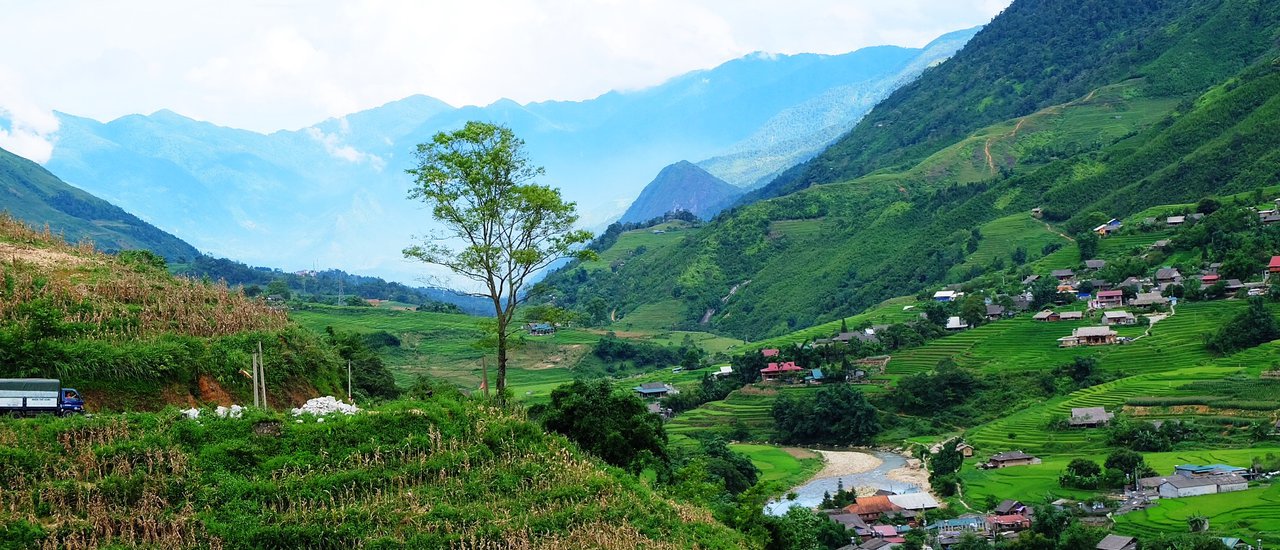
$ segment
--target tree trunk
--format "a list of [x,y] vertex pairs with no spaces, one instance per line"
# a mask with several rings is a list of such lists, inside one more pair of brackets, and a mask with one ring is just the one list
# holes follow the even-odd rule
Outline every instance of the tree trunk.
[[505,397],[507,362],[507,337],[505,331],[505,327],[500,327],[497,337],[497,350],[498,360],[496,386],[498,402],[500,406],[505,406]]

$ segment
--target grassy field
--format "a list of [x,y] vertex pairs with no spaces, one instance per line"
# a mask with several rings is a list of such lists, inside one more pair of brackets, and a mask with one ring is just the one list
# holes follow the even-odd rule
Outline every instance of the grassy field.
[[822,468],[823,464],[821,457],[814,452],[802,449],[778,447],[770,445],[746,444],[732,444],[731,449],[747,456],[760,471],[759,482],[768,484],[772,484],[784,491],[804,483]]
[[[327,326],[364,333],[386,331],[401,339],[401,347],[385,349],[384,360],[401,386],[408,386],[420,374],[446,380],[468,389],[479,388],[483,370],[482,359],[487,362],[491,379],[495,374],[496,357],[474,345],[481,338],[484,319],[465,315],[336,306],[319,306],[290,312],[290,318],[308,328],[322,333]],[[510,355],[508,382],[517,397],[535,400],[545,399],[551,388],[574,379],[578,363],[600,336],[582,330],[565,329],[548,336],[524,336]]]
[[[689,236],[695,234],[698,229],[692,227],[686,222],[677,220],[651,227],[624,232],[619,237],[617,242],[607,250],[603,252],[597,260],[589,262],[584,262],[580,265],[587,270],[609,269],[613,262],[630,258],[642,247],[650,251],[677,244]],[[656,231],[663,231],[663,233],[653,233]]]

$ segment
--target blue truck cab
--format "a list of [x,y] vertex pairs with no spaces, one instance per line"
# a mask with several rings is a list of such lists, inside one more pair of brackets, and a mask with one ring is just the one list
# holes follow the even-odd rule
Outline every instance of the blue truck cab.
[[79,392],[73,388],[63,388],[57,379],[30,379],[0,379],[0,414],[8,414],[20,416],[42,414],[54,414],[59,416],[84,413],[84,401]]

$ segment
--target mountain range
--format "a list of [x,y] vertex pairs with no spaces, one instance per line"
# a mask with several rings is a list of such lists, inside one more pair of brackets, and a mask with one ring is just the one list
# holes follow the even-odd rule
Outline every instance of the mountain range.
[[[711,69],[682,75],[650,89],[608,93],[585,102],[554,101],[521,105],[505,99],[483,107],[453,107],[431,97],[415,96],[297,130],[261,134],[193,120],[169,111],[127,116],[105,123],[60,112],[55,148],[46,168],[68,182],[109,201],[213,255],[292,270],[322,265],[402,280],[448,276],[405,261],[400,252],[415,235],[429,232],[434,227],[419,205],[405,199],[414,147],[439,131],[456,128],[473,119],[507,124],[526,141],[531,157],[547,168],[546,182],[557,186],[578,205],[584,224],[598,229],[618,217],[659,169],[682,159],[706,159],[704,169],[743,189],[759,185],[767,176],[815,154],[888,92],[955,52],[976,30],[947,34],[924,48],[872,47],[841,55],[750,55]],[[667,204],[687,200],[676,195]]]

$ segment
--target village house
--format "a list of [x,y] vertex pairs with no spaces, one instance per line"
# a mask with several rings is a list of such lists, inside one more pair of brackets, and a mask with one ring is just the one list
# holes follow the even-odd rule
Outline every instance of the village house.
[[1130,301],[1130,305],[1136,307],[1150,307],[1168,304],[1170,300],[1162,295],[1159,291],[1154,291],[1149,293],[1138,293],[1134,299]]
[[1092,259],[1090,260],[1086,260],[1085,263],[1086,268],[1092,270],[1099,270],[1105,268],[1106,264],[1106,260],[1096,259]]
[[1061,282],[1064,282],[1073,278],[1075,275],[1074,271],[1070,269],[1059,269],[1051,272],[1051,275],[1056,278]]
[[1175,268],[1161,268],[1157,270],[1155,277],[1156,284],[1171,283],[1177,284],[1182,282],[1182,274]]
[[947,321],[945,328],[953,331],[964,330],[971,327],[968,323],[964,322],[959,316],[950,316]]
[[679,394],[678,390],[668,384],[661,382],[649,382],[633,388],[633,390],[643,398],[652,399],[661,398],[671,394]]
[[1273,256],[1270,260],[1268,266],[1268,272],[1272,274],[1280,273],[1280,256]]
[[1229,292],[1233,293],[1243,289],[1245,285],[1238,279],[1227,279],[1225,289]]
[[1121,290],[1104,290],[1098,292],[1096,300],[1098,308],[1105,308],[1122,307],[1124,304],[1124,292]]
[[763,357],[776,357],[780,354],[778,349],[762,349],[761,352]]
[[712,378],[718,378],[732,375],[734,372],[733,367],[728,365],[724,365],[719,367],[717,371],[711,373]]
[[999,503],[993,511],[998,515],[1026,515],[1028,508],[1020,501],[1010,499],[1006,499]]
[[1137,321],[1135,316],[1131,313],[1126,311],[1105,311],[1103,315],[1102,321],[1104,325],[1131,325],[1136,324]]
[[668,420],[674,416],[674,411],[671,409],[662,407],[660,403],[656,402],[652,402],[648,404],[647,409],[649,413],[658,415],[664,420]]
[[1019,514],[1011,514],[1009,515],[994,515],[987,518],[988,529],[994,533],[1017,532],[1031,528],[1031,520],[1026,516]]
[[1040,464],[1042,459],[1020,451],[1010,451],[1012,452],[999,453],[992,456],[986,464],[987,468],[991,468],[996,469],[1017,466]]
[[1005,313],[1005,309],[1003,306],[996,304],[988,304],[986,307],[986,315],[989,320],[997,320],[1003,317]]
[[795,378],[801,374],[804,370],[803,368],[798,366],[793,362],[785,362],[783,363],[769,363],[768,366],[760,371],[762,377],[764,381],[777,381]]
[[1096,545],[1096,550],[1137,550],[1137,541],[1132,537],[1109,534]]
[[1221,464],[1198,465],[1194,464],[1187,464],[1185,465],[1175,465],[1174,474],[1186,477],[1200,477],[1225,474],[1231,474],[1240,475],[1244,477],[1249,477],[1249,471],[1247,468]]
[[1158,493],[1163,498],[1176,498],[1238,491],[1242,491],[1248,488],[1248,482],[1243,477],[1233,474],[1193,477],[1176,475],[1164,478],[1158,486]]
[[1071,336],[1063,337],[1058,339],[1060,347],[1092,346],[1101,345],[1108,345],[1117,343],[1117,333],[1113,330],[1105,326],[1087,326],[1074,329]]
[[1162,250],[1170,246],[1172,240],[1166,239],[1162,239],[1154,242],[1151,246],[1152,249],[1158,250]]
[[964,294],[953,290],[941,290],[934,293],[933,298],[935,301],[942,302],[952,302]]
[[887,495],[886,498],[895,506],[905,511],[920,513],[929,510],[937,509],[940,505],[928,492],[918,492],[912,493],[893,495]]
[[956,451],[960,453],[964,458],[969,458],[974,456],[974,448],[967,443],[961,442],[956,447]]
[[1084,312],[1080,311],[1068,311],[1064,312],[1061,312],[1059,316],[1061,321],[1078,321],[1084,319]]
[[528,326],[528,333],[531,335],[548,335],[553,334],[557,331],[553,324],[542,322],[544,323],[530,323]]
[[829,519],[841,525],[847,530],[853,531],[856,536],[863,537],[872,537],[875,533],[867,523],[858,515],[849,513],[842,509],[827,511]]
[[1033,315],[1033,320],[1037,321],[1052,322],[1060,321],[1060,314],[1051,310],[1044,310]]
[[1021,284],[1024,286],[1029,286],[1040,278],[1040,276],[1035,274],[1031,274],[1022,280]]
[[1111,288],[1112,286],[1110,282],[1104,279],[1092,279],[1088,281],[1090,285],[1092,285],[1095,290],[1106,290]]
[[1210,273],[1206,274],[1203,274],[1200,278],[1202,285],[1206,286],[1210,286],[1216,283],[1220,280],[1220,276],[1215,273]]
[[884,514],[895,512],[900,512],[901,509],[892,503],[887,496],[881,495],[861,497],[856,498],[854,504],[849,505],[844,508],[846,512],[857,515],[865,521],[869,523],[876,523]]
[[1186,219],[1186,216],[1170,216],[1166,218],[1165,224],[1169,226],[1179,226],[1185,223]]
[[1072,408],[1069,423],[1071,427],[1093,428],[1103,426],[1109,423],[1115,415],[1105,411],[1104,407],[1088,407],[1086,408]]

